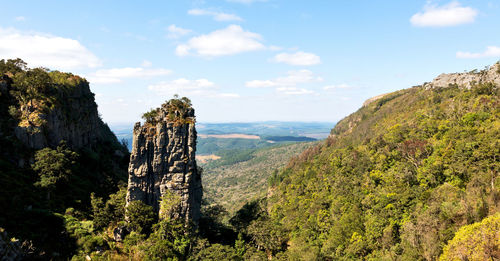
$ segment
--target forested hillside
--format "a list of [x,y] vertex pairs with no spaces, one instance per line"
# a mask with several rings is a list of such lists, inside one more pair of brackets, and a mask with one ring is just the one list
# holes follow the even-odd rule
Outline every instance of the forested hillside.
[[20,58],[15,60],[0,60],[0,227],[6,231],[9,236],[17,239],[25,254],[24,258],[37,258],[46,259],[71,256],[76,249],[77,241],[66,232],[64,219],[59,213],[71,212],[76,213],[83,219],[90,217],[90,209],[91,193],[103,197],[117,191],[119,184],[123,185],[127,178],[128,151],[117,139],[98,115],[96,103],[86,80],[73,74],[39,68],[30,69]]
[[228,151],[228,157],[223,157],[217,160],[208,162],[200,165],[204,170],[203,180],[204,184],[205,198],[209,203],[222,205],[231,215],[246,203],[266,195],[268,183],[268,178],[276,171],[285,166],[291,157],[296,156],[309,147],[313,146],[317,142],[302,142],[300,143],[282,144],[271,147],[256,149],[244,149],[232,151]]
[[[0,60],[0,102],[0,184],[4,187],[0,193],[0,247],[5,246],[19,257],[46,260],[252,260],[412,260],[499,259],[500,160],[500,105],[499,94],[500,64],[486,70],[438,77],[438,81],[384,95],[370,100],[361,108],[338,123],[326,140],[313,144],[301,143],[248,151],[243,160],[209,162],[219,173],[204,173],[212,185],[207,188],[212,197],[224,201],[233,214],[229,219],[222,205],[204,200],[197,229],[166,215],[179,203],[178,198],[169,194],[162,196],[159,213],[141,201],[126,202],[126,190],[123,184],[128,163],[127,151],[98,116],[96,105],[86,80],[72,74],[38,68],[30,70],[22,60]],[[310,145],[302,154],[292,158],[284,169],[274,172],[268,179],[269,187],[266,195],[260,194],[263,179],[271,170],[282,166],[283,159]]]
[[[338,123],[325,143],[309,149],[289,163],[288,167],[273,177],[272,195],[264,206],[267,210],[267,216],[259,218],[254,225],[271,228],[270,234],[278,235],[262,243],[262,247],[271,255],[285,257],[289,259],[314,260],[359,259],[370,258],[386,260],[436,260],[443,252],[443,248],[461,227],[481,220],[499,211],[500,196],[500,104],[498,86],[489,82],[475,83],[469,88],[452,84],[445,86],[419,86],[388,94],[366,105]],[[499,259],[500,254],[497,242],[488,255]],[[498,241],[498,229],[491,229],[487,233]],[[453,256],[450,252],[457,248],[454,242],[447,250],[446,256]],[[460,231],[462,238],[473,229]],[[500,68],[496,68],[496,73],[500,75]],[[475,74],[487,74],[482,71]]]

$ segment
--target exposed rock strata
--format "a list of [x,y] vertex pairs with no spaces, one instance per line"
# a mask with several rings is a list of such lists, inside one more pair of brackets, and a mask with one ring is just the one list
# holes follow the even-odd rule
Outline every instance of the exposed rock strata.
[[500,75],[499,70],[500,64],[498,63],[491,66],[481,71],[478,71],[459,73],[441,74],[432,81],[432,82],[424,84],[424,87],[428,88],[443,87],[447,87],[451,85],[458,85],[459,87],[466,88],[470,89],[474,84],[478,84],[491,82],[497,84],[495,85],[500,86]]
[[[38,111],[30,109],[28,105],[21,105],[19,109],[25,114],[39,114],[39,118],[43,119],[44,123],[40,126],[29,124],[16,126],[14,132],[16,137],[26,146],[33,149],[41,149],[47,147],[56,147],[63,139],[71,148],[75,150],[91,146],[97,142],[104,140],[116,140],[113,134],[100,118],[97,109],[97,105],[94,100],[94,95],[90,90],[88,82],[83,80],[75,86],[66,89],[58,100],[48,112],[41,113]],[[11,87],[8,83],[0,84],[0,90],[7,95]]]
[[[171,217],[183,219],[196,225],[200,217],[200,210],[202,194],[201,174],[197,167],[195,159],[196,140],[197,136],[194,121],[190,123],[184,123],[172,122],[164,104],[156,118],[156,124],[146,123],[142,126],[139,122],[135,124],[133,132],[133,142],[129,167],[129,177],[127,199],[127,204],[135,200],[139,200],[151,206],[158,214],[160,210],[160,201],[163,195],[169,191],[180,198],[180,202],[176,207],[174,212],[170,213]],[[183,117],[194,118],[194,109],[189,108]]]
[[[456,86],[469,89],[475,84],[488,83],[493,83],[497,86],[500,86],[500,62],[480,71],[476,71],[460,73],[445,73],[441,74],[435,78],[432,82],[424,83],[422,86],[427,89],[436,88],[445,88],[451,86]],[[388,94],[383,94],[368,99],[363,103],[363,107],[383,97]]]

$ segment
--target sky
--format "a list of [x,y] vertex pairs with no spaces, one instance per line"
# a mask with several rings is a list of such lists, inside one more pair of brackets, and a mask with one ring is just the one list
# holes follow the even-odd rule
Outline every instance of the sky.
[[105,121],[111,124],[136,122],[144,112],[157,107],[175,94],[190,97],[195,108],[198,122],[306,121],[336,122],[359,108],[366,99],[381,94],[415,86],[430,81],[441,73],[481,69],[500,60],[500,2],[491,0],[432,1],[332,0],[303,1],[299,0],[277,0],[111,1],[45,1],[1,0],[2,12],[0,19],[0,59],[21,58],[31,67],[43,66],[50,69],[70,72],[86,77],[95,96],[99,111]]

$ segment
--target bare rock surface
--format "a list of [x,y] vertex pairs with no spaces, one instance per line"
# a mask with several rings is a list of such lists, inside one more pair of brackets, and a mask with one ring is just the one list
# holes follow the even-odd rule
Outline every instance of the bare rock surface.
[[480,71],[465,72],[463,73],[457,73],[441,74],[435,78],[432,82],[424,84],[424,87],[429,88],[443,87],[447,87],[453,85],[457,85],[458,87],[470,89],[474,84],[488,83],[491,82],[497,85],[500,85],[500,71],[499,73],[500,64],[498,63]]
[[[202,193],[201,174],[197,167],[195,156],[197,134],[194,121],[181,123],[172,121],[164,104],[159,110],[154,123],[145,123],[142,127],[139,122],[135,124],[133,132],[133,142],[129,167],[129,176],[127,198],[127,204],[135,200],[139,200],[153,207],[158,214],[160,210],[160,201],[165,193],[172,193],[181,199],[174,212],[170,214],[172,218],[184,219],[186,223],[191,222],[196,225],[200,217],[200,212]],[[194,119],[194,109],[190,108],[181,115],[185,118]]]
[[[475,71],[459,73],[444,73],[437,76],[432,82],[424,83],[422,86],[427,89],[438,88],[444,88],[452,86],[457,86],[461,88],[465,88],[469,89],[476,84],[491,83],[495,84],[496,86],[500,86],[500,62],[479,71],[475,70]],[[385,94],[379,95],[368,99],[363,103],[363,107],[387,95],[387,93]]]

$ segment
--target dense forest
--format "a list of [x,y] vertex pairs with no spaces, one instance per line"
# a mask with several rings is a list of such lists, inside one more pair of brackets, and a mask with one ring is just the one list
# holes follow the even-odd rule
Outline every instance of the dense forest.
[[[446,250],[443,259],[452,256],[459,256],[457,242],[471,240],[470,244],[461,246],[465,254],[459,259],[468,258],[465,252],[477,249],[489,249],[483,255],[500,258],[498,242],[479,239],[491,237],[498,239],[498,228],[484,229],[482,236],[474,235],[474,229],[457,230],[463,227],[482,220],[499,212],[500,122],[499,88],[491,83],[474,84],[469,90],[452,84],[443,88],[424,88],[420,86],[395,92],[370,103],[338,123],[325,143],[310,149],[290,162],[288,168],[273,177],[272,195],[265,206],[267,216],[259,221],[260,226],[272,227],[277,236],[274,244],[266,243],[261,246],[272,256],[283,256],[290,259],[328,259],[436,260]],[[490,218],[490,222],[499,222],[497,215]]]
[[15,239],[27,258],[49,259],[58,257],[63,258],[70,256],[74,253],[77,243],[67,231],[64,213],[77,213],[82,220],[91,218],[91,194],[106,198],[127,183],[128,150],[117,139],[99,117],[93,95],[86,80],[73,74],[39,68],[30,69],[21,59],[15,60],[0,60],[0,185],[0,227],[11,237]]
[[[492,260],[500,258],[499,238],[500,168],[500,121],[499,88],[492,83],[478,83],[469,88],[454,85],[430,88],[419,86],[391,93],[369,103],[337,124],[328,139],[307,149],[270,177],[267,195],[248,202],[231,216],[222,205],[204,201],[200,223],[196,230],[182,222],[154,213],[152,207],[136,200],[125,207],[126,190],[125,185],[128,152],[99,118],[99,136],[84,146],[76,146],[75,141],[65,140],[55,144],[49,142],[41,147],[23,143],[15,134],[18,128],[28,129],[30,135],[50,135],[50,115],[56,112],[66,121],[75,121],[72,105],[78,99],[84,99],[97,110],[92,93],[83,91],[89,89],[86,80],[74,75],[40,68],[30,69],[20,60],[0,60],[0,132],[0,183],[3,189],[0,193],[0,240],[7,232],[12,239],[9,247],[19,249],[24,258],[46,260],[361,260]],[[162,200],[160,213],[168,213],[177,200],[167,193]]]

